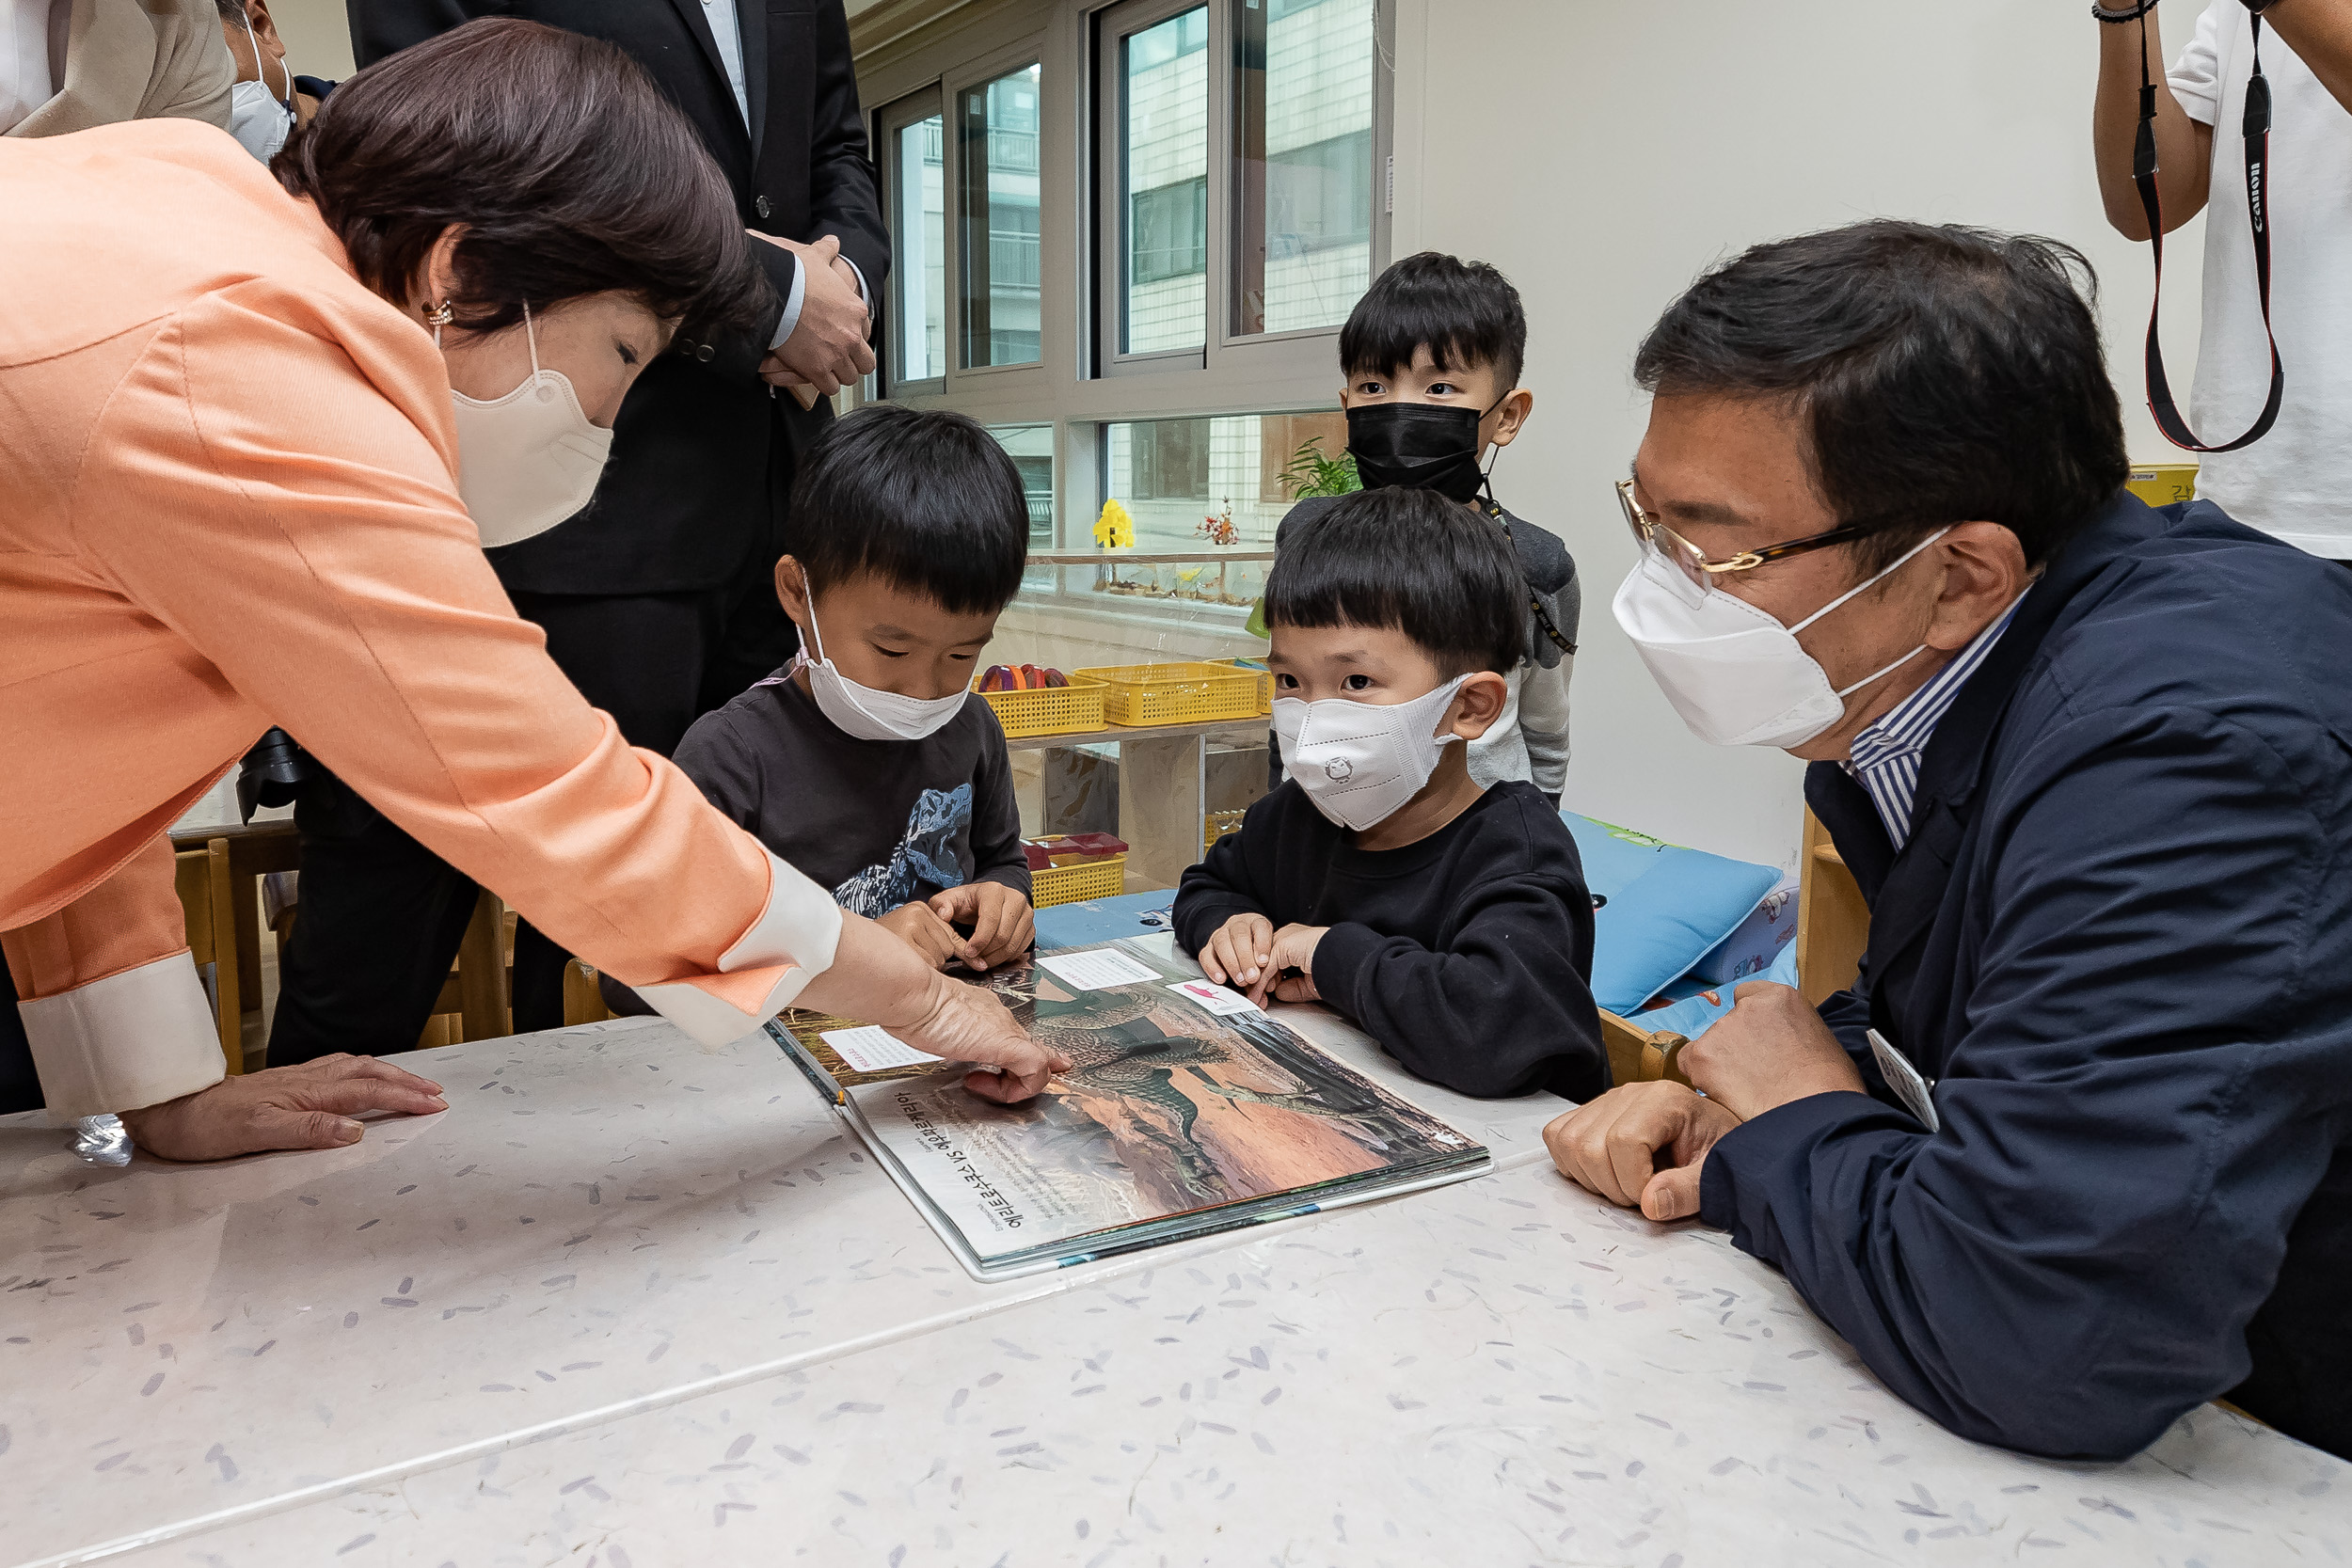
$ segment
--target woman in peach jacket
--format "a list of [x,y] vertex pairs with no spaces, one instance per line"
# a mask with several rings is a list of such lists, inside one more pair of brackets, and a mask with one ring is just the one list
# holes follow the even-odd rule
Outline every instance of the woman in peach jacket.
[[[489,20],[407,51],[348,81],[266,170],[212,126],[156,119],[0,148],[0,928],[48,1107],[61,1117],[115,1112],[151,1152],[184,1159],[353,1141],[359,1111],[441,1109],[435,1085],[385,1064],[348,1057],[228,1079],[185,942],[165,831],[272,723],[282,724],[393,820],[709,1046],[739,1038],[792,999],[876,1021],[934,1053],[1007,1069],[970,1081],[997,1099],[1035,1092],[1053,1064],[984,993],[946,979],[727,823],[665,759],[632,749],[564,680],[497,584],[466,506],[560,515],[583,499],[622,392],[681,322],[718,324],[744,314],[756,282],[725,186],[684,121],[616,49],[529,24]],[[473,400],[462,453],[452,391]]]

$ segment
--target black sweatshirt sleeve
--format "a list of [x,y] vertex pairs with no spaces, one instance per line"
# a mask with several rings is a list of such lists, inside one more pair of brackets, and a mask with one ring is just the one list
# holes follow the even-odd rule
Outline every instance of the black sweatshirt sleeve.
[[1241,832],[1227,834],[1211,847],[1203,861],[1187,869],[1182,879],[1172,911],[1172,927],[1178,942],[1188,954],[1197,955],[1220,927],[1235,914],[1255,913],[1275,919],[1273,902],[1267,892],[1274,884],[1273,856],[1279,838],[1277,825],[1283,791],[1276,791],[1249,806]]
[[1404,937],[1384,936],[1367,926],[1344,922],[1329,927],[1316,947],[1313,978],[1320,993],[1375,1037],[1401,1064],[1426,1080],[1473,1097],[1504,1097],[1545,1088],[1575,1100],[1587,1100],[1610,1087],[1607,1060],[1586,972],[1590,962],[1578,963],[1576,912],[1555,881],[1533,873],[1497,879],[1479,887],[1462,910],[1446,947],[1434,951]]
[[756,837],[761,836],[760,805],[765,794],[759,750],[743,736],[726,708],[706,714],[691,726],[671,758],[721,813]]
[[1021,843],[1018,807],[1004,736],[993,711],[987,711],[976,770],[970,846],[975,864],[973,880],[997,882],[1033,900],[1031,874]]

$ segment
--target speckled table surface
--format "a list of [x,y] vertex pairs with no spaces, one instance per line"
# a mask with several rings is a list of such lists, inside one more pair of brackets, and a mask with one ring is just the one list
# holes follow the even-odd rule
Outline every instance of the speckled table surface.
[[[0,1562],[570,1564],[637,1568],[683,1560],[905,1564],[1764,1562],[1968,1561],[2062,1548],[2075,1560],[2217,1564],[2352,1560],[2352,1468],[2217,1410],[2199,1411],[2127,1465],[2036,1463],[1950,1438],[1889,1397],[1774,1274],[1700,1227],[1659,1227],[1595,1202],[1549,1171],[1537,1133],[1559,1101],[1470,1102],[1417,1084],[1398,1085],[1496,1150],[1493,1176],[1406,1197],[1001,1285],[974,1283],[781,1058],[756,1042],[703,1054],[651,1019],[451,1048],[426,1059],[453,1093],[446,1115],[376,1126],[356,1148],[197,1168],[82,1166],[35,1117],[0,1121]],[[1341,1028],[1300,1018],[1329,1047],[1399,1083]]]

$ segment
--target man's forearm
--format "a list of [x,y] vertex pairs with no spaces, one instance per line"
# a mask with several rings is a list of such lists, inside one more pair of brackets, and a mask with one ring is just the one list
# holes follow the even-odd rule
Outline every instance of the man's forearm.
[[[2111,226],[2131,240],[2148,239],[2148,227],[2132,175],[2139,110],[2142,31],[2137,22],[2123,24],[2095,24],[2100,33],[2100,67],[2094,101],[2092,133],[2097,173],[2106,214]],[[2145,20],[2147,79],[2155,85],[2155,131],[2166,228],[2169,232],[2203,209],[2210,168],[2211,130],[2189,118],[2166,84],[2164,50],[2157,8],[2153,8]]]

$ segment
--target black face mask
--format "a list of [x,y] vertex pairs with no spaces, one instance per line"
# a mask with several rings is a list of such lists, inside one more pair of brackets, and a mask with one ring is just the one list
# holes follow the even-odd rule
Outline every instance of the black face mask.
[[1486,414],[1463,406],[1395,402],[1355,406],[1347,410],[1348,446],[1365,488],[1400,487],[1428,489],[1463,504],[1471,501],[1486,483],[1478,463],[1479,427]]

